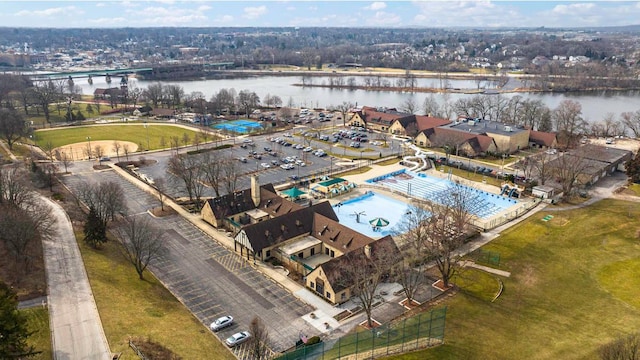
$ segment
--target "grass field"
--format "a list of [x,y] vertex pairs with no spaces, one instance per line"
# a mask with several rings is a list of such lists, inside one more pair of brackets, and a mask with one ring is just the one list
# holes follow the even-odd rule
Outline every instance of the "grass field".
[[542,211],[503,233],[499,238],[487,245],[484,249],[499,253],[501,257],[501,269],[511,271],[511,277],[503,279],[505,287],[504,293],[493,304],[484,298],[462,292],[443,304],[448,306],[445,344],[436,348],[388,358],[406,360],[417,359],[598,359],[598,346],[640,329],[640,283],[637,278],[640,267],[640,243],[638,239],[639,224],[635,221],[640,215],[640,204],[611,200],[603,200],[587,208],[555,213],[552,221],[544,222],[540,218],[550,213]]
[[145,128],[143,124],[133,124],[131,125],[121,125],[91,126],[73,127],[53,130],[37,131],[35,140],[38,146],[44,147],[47,142],[51,142],[54,148],[75,143],[86,142],[89,136],[92,141],[101,140],[112,140],[129,141],[141,145],[145,150],[147,147],[147,134],[149,141],[149,150],[161,149],[161,139],[164,138],[165,143],[163,148],[168,148],[172,137],[177,136],[180,140],[180,146],[184,146],[182,140],[185,133],[189,138],[189,143],[193,143],[194,137],[198,132],[180,127],[168,125],[150,124]]
[[41,353],[29,359],[40,360],[49,360],[53,358],[51,346],[51,339],[49,329],[49,313],[46,308],[36,307],[36,308],[21,310],[22,313],[27,317],[29,330],[35,332],[28,338],[28,344],[35,347],[36,351],[40,351]]
[[[216,337],[203,325],[167,290],[149,272],[145,273],[145,281],[139,280],[133,266],[124,260],[111,241],[101,250],[93,249],[80,242],[80,247],[93,292],[107,338],[112,352],[123,352],[122,360],[138,358],[128,347],[128,337],[146,337],[167,347],[183,359],[210,359],[215,353],[215,359],[234,359],[234,357]],[[82,238],[82,234],[76,234],[77,238]]]

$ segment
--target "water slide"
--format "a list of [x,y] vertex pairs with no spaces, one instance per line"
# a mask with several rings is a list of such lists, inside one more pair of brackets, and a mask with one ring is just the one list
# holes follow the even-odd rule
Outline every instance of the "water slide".
[[417,172],[430,168],[429,160],[427,156],[434,153],[432,152],[426,152],[415,145],[411,143],[404,143],[404,145],[414,151],[416,154],[403,157],[403,161],[413,166],[408,170]]

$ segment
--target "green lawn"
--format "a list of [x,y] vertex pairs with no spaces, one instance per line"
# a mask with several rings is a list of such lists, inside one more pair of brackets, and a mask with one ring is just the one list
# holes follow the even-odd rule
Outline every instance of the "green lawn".
[[637,233],[640,227],[635,220],[640,216],[640,204],[605,199],[587,208],[555,213],[552,221],[544,222],[540,219],[549,213],[542,211],[505,232],[484,248],[500,254],[501,259],[500,268],[511,272],[511,277],[504,279],[504,293],[493,304],[484,298],[461,292],[441,305],[448,305],[445,345],[388,359],[598,359],[598,346],[640,329],[640,282],[637,277],[640,270],[640,244]]
[[[124,260],[111,241],[102,250],[95,250],[80,242],[80,247],[102,323],[112,352],[123,352],[123,359],[134,359],[138,357],[128,348],[128,337],[146,337],[167,347],[183,359],[208,359],[215,353],[215,359],[234,359],[234,357],[216,337],[202,324],[161,284],[149,272],[145,273],[145,281],[139,280],[133,266]],[[76,237],[83,238],[80,232]]]
[[[75,143],[86,142],[88,136],[93,140],[112,140],[129,141],[147,147],[147,133],[149,141],[149,150],[160,149],[161,137],[165,140],[165,148],[170,146],[170,139],[176,135],[180,140],[180,146],[185,145],[182,141],[184,134],[188,135],[191,143],[193,143],[194,136],[199,132],[175,126],[150,123],[146,129],[142,123],[129,125],[84,126],[42,131],[42,130],[36,132],[36,142],[38,146],[44,147],[47,142],[51,142],[54,148]],[[209,136],[209,141],[213,138]]]
[[46,308],[36,307],[36,308],[21,310],[22,313],[27,317],[29,330],[35,332],[28,338],[28,344],[34,347],[36,351],[40,351],[41,353],[29,359],[42,360],[49,360],[53,358],[51,346],[51,339],[49,327],[49,313]]

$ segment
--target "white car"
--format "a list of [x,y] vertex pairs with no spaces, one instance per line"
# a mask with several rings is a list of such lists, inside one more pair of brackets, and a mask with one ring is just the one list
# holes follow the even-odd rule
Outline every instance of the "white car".
[[243,331],[234,334],[225,340],[225,342],[229,347],[233,347],[242,343],[248,340],[251,336],[251,334],[247,331]]
[[271,165],[267,163],[261,163],[261,167],[266,169],[271,167]]
[[307,147],[302,150],[305,152],[309,152],[313,151],[313,148],[311,147]]
[[250,139],[245,139],[244,138],[243,143],[251,143],[254,142]]
[[210,329],[215,332],[232,325],[234,320],[232,316],[227,315],[219,318],[212,322],[210,326]]

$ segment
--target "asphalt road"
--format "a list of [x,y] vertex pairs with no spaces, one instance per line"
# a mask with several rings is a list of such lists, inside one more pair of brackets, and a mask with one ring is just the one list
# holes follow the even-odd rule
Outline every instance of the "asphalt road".
[[[181,216],[176,215],[168,217],[153,219],[153,223],[164,230],[167,251],[162,257],[151,263],[150,268],[156,277],[206,326],[218,317],[231,314],[236,320],[236,324],[216,334],[223,340],[235,332],[249,329],[250,322],[256,316],[260,317],[266,326],[270,335],[269,344],[274,351],[282,351],[294,345],[301,330],[308,334],[316,332],[300,316],[314,310],[255,269],[244,259],[215,241]],[[126,199],[130,215],[146,216],[146,210],[159,206],[158,201],[152,196],[110,170],[99,172],[87,172],[64,177],[64,182],[73,191],[81,181],[96,182],[113,181],[120,184],[127,195]],[[245,353],[242,346],[233,350],[238,355]]]
[[69,218],[61,207],[48,199],[43,198],[43,202],[51,208],[57,222],[55,226],[56,235],[51,239],[43,241],[45,264],[47,277],[48,297],[53,356],[55,360],[93,359],[100,360],[111,359],[111,355],[94,300],[83,262]]

